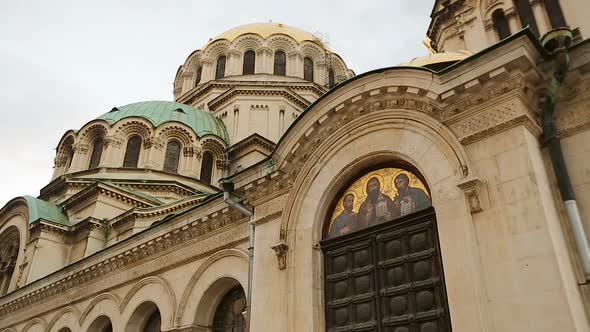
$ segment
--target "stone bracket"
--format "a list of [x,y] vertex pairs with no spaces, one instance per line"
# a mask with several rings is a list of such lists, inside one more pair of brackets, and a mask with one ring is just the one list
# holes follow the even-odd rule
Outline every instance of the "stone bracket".
[[483,211],[482,202],[483,202],[482,195],[484,191],[485,183],[476,177],[471,177],[466,179],[462,182],[457,185],[464,193],[469,205],[470,211],[473,214],[478,213]]
[[279,269],[283,271],[286,267],[286,259],[288,250],[288,246],[284,243],[280,243],[276,245],[271,247],[275,252],[276,256],[277,254]]

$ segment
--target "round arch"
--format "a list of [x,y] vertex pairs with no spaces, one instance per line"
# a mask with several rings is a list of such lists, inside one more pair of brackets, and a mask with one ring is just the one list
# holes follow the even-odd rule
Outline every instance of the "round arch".
[[30,321],[26,323],[22,330],[22,332],[46,332],[47,322],[40,318],[35,318]]
[[53,318],[49,323],[47,327],[46,331],[51,332],[56,332],[60,331],[65,328],[68,328],[73,331],[79,331],[79,321],[80,313],[77,308],[70,306],[63,308],[56,313]]
[[[87,306],[80,316],[79,323],[81,327],[81,331],[86,331],[97,332],[99,328],[103,328],[106,322],[103,317],[105,317],[110,320],[114,331],[118,331],[122,330],[122,326],[118,326],[121,322],[120,301],[115,295],[108,293],[104,293],[95,297]],[[97,320],[99,320],[97,324]]]
[[140,332],[144,331],[146,323],[147,325],[154,314],[158,312],[160,320],[160,330],[165,331],[169,330],[173,326],[166,326],[163,317],[161,308],[152,301],[147,301],[140,303],[130,315],[128,319],[123,321],[127,323],[125,323],[125,327],[124,331],[129,332]]
[[[468,161],[459,143],[449,130],[427,115],[407,110],[386,109],[361,116],[335,131],[309,156],[297,176],[286,205],[290,208],[283,213],[281,234],[287,234],[283,240],[289,246],[288,263],[288,288],[287,308],[310,308],[310,311],[293,311],[288,314],[287,326],[291,329],[315,330],[324,328],[323,311],[323,258],[320,250],[314,250],[322,236],[322,229],[327,212],[339,191],[366,167],[391,161],[402,160],[413,165],[424,177],[430,188],[439,226],[439,235],[447,285],[452,324],[471,330],[479,330],[483,323],[480,319],[484,304],[478,290],[481,283],[476,242],[469,208],[462,192],[457,186],[463,179]],[[465,303],[470,303],[472,315],[453,316],[452,312],[463,312]],[[294,268],[313,271],[307,275],[296,274]],[[313,316],[313,321],[307,318],[312,312],[323,314]],[[302,326],[302,322],[306,322],[308,326]],[[261,326],[253,326],[254,331]]]
[[83,327],[82,331],[95,332],[101,332],[110,331],[110,332],[114,331],[113,323],[111,319],[107,316],[106,315],[102,315],[93,320],[89,327],[85,329]]
[[237,249],[227,249],[216,253],[207,259],[197,270],[192,277],[187,286],[180,302],[177,319],[182,326],[194,324],[199,324],[205,326],[211,323],[218,303],[226,292],[240,284],[245,291],[247,289],[248,275],[248,260],[247,255],[244,251]]
[[167,281],[159,277],[151,276],[141,280],[132,288],[121,302],[120,309],[122,321],[132,323],[131,318],[136,319],[132,322],[138,322],[142,319],[147,319],[149,315],[144,317],[141,315],[153,313],[152,307],[144,305],[147,303],[153,304],[159,311],[161,316],[162,330],[168,330],[174,327],[174,319],[176,311],[177,301],[173,290]]

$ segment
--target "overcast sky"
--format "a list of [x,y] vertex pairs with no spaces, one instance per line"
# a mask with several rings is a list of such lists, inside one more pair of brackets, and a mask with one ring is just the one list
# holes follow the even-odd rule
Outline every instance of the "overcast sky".
[[335,52],[358,74],[374,69],[396,65],[428,53],[422,43],[428,26],[433,0],[385,0],[245,1],[139,1],[0,1],[0,208],[12,198],[26,194],[36,196],[51,178],[56,145],[67,129],[76,129],[114,107],[144,100],[173,100],[172,83],[177,69],[191,52],[202,47],[211,38],[237,25],[270,21],[290,25],[314,33],[321,33]]

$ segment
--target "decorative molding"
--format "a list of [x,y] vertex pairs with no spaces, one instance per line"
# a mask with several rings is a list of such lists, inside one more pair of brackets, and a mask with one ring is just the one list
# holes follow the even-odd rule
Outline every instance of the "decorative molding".
[[470,208],[470,212],[473,214],[478,213],[483,211],[481,193],[484,183],[476,177],[471,177],[457,185],[464,193]]
[[280,270],[284,270],[286,267],[286,261],[288,249],[290,247],[284,243],[280,243],[276,245],[271,247],[274,251],[277,256],[278,262],[278,266]]
[[[119,273],[128,267],[133,268],[140,261],[150,261],[150,268],[158,270],[168,266],[172,266],[188,259],[199,259],[221,249],[234,246],[246,240],[248,235],[246,217],[233,210],[225,208],[220,211],[214,212],[179,228],[173,229],[166,233],[138,244],[116,255],[106,256],[102,261],[88,262],[83,265],[75,264],[70,266],[62,273],[63,277],[34,290],[28,290],[26,286],[10,294],[11,300],[5,297],[0,309],[0,317],[28,308],[44,300],[59,298],[58,295],[77,287],[88,287],[95,281],[93,288],[103,290],[109,288],[103,283],[107,282],[117,284],[129,280],[127,273]],[[192,246],[190,250],[178,250],[177,247],[201,237],[198,245]],[[115,277],[106,279],[100,277],[110,274],[119,274]],[[172,259],[163,254],[174,252]],[[143,268],[146,276],[149,272]],[[158,256],[155,260],[152,256]],[[228,228],[223,232],[219,231]]]

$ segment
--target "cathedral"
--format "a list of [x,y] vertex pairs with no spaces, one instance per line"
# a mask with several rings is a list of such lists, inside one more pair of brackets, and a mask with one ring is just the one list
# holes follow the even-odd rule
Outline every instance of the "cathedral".
[[227,30],[189,54],[173,76],[173,101],[146,101],[113,107],[81,127],[66,131],[57,144],[53,176],[36,197],[17,196],[0,209],[0,332],[283,331],[287,332],[334,331],[433,332],[590,331],[590,108],[590,5],[587,0],[435,0],[425,42],[431,54],[391,67],[356,73],[316,35],[280,23],[254,23]]

